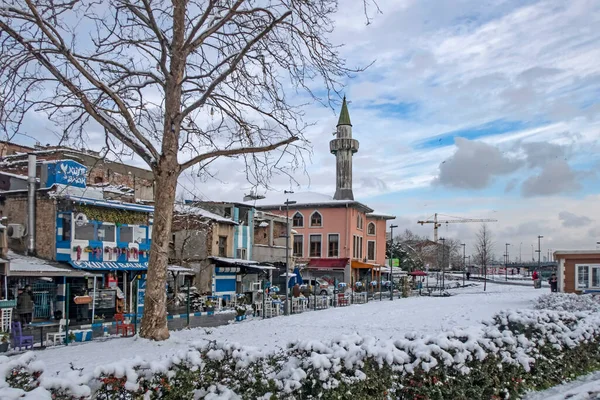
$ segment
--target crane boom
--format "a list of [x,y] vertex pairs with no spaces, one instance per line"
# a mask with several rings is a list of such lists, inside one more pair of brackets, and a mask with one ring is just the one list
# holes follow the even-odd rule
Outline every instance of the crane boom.
[[438,242],[438,229],[442,224],[457,223],[485,222],[498,222],[494,219],[482,219],[484,218],[478,219],[469,218],[451,217],[455,219],[439,220],[438,217],[438,213],[435,213],[433,220],[421,220],[416,222],[422,225],[427,224],[434,224],[434,242]]

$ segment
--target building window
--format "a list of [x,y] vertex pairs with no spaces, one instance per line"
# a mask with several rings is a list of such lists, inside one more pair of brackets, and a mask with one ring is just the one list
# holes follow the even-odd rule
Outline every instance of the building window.
[[329,234],[328,237],[328,257],[339,257],[339,234]]
[[65,241],[71,241],[71,231],[72,227],[71,222],[71,214],[62,214],[62,240]]
[[600,288],[600,265],[577,265],[576,272],[577,270],[577,289]]
[[357,216],[357,228],[361,230],[363,229],[363,218],[359,213]]
[[123,242],[130,243],[134,242],[133,235],[133,227],[131,226],[120,226],[119,229],[119,234],[118,236],[119,242]]
[[294,235],[293,238],[293,255],[294,257],[303,258],[303,235]]
[[116,229],[115,225],[109,224],[102,224],[98,226],[97,233],[97,240],[102,241],[111,242],[115,242],[116,240]]
[[375,235],[376,233],[376,227],[374,222],[370,222],[368,225],[367,232],[368,235]]
[[310,235],[310,244],[309,257],[321,257],[321,247],[322,249],[321,240],[321,235]]
[[374,241],[368,241],[367,244],[367,259],[372,261],[376,259],[376,242]]
[[221,257],[226,257],[227,255],[227,237],[225,236],[219,236],[218,243],[218,256]]
[[247,249],[245,248],[238,248],[236,252],[236,257],[239,259],[246,259],[247,257],[246,258],[247,253]]
[[310,226],[313,227],[322,227],[322,216],[318,211],[314,211],[311,216],[310,219]]
[[303,216],[300,212],[296,212],[296,213],[293,217],[293,227],[303,227]]
[[354,235],[353,242],[353,258],[358,259],[362,259],[363,257],[363,237],[356,235]]
[[94,224],[90,222],[84,223],[75,223],[75,240],[95,240],[95,228]]

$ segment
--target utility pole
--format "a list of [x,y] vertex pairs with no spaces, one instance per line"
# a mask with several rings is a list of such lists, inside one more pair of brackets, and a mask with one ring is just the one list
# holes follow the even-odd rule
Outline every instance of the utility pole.
[[519,263],[522,263],[522,257],[521,259],[522,253],[522,244],[524,243],[520,242],[519,249]]
[[538,257],[538,271],[541,270],[541,240],[543,237],[544,236],[540,235],[538,237],[538,251],[537,249]]
[[398,228],[398,225],[392,225],[394,224],[390,225],[391,234],[390,239],[390,263],[389,261],[390,269],[389,279],[390,281],[390,300],[393,301],[393,246],[394,242],[393,233],[394,228]]
[[506,250],[505,255],[505,281],[508,281],[508,274],[507,274],[509,259],[509,255],[508,248],[510,245],[511,244],[507,243],[505,245]]
[[462,243],[463,251],[463,287],[465,286],[465,282],[466,266],[466,244],[464,243]]
[[[285,315],[289,315],[289,280],[290,276],[289,267],[290,262],[289,253],[289,240],[291,232],[289,221],[289,205],[296,204],[296,201],[291,201],[287,198],[285,203],[286,207],[286,247],[285,252],[286,256],[285,269],[285,302],[284,307]],[[294,192],[285,190],[284,194],[290,194]]]

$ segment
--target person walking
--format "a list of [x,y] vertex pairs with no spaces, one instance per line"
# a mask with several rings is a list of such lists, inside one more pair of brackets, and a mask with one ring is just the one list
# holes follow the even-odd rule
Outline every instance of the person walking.
[[538,288],[538,282],[539,276],[538,272],[534,270],[533,274],[532,275],[532,279],[534,284],[534,288]]
[[32,315],[34,306],[34,303],[31,292],[31,288],[28,284],[24,290],[20,290],[17,299],[17,311],[22,325],[26,325],[31,323],[32,319]]
[[550,285],[551,291],[552,292],[557,292],[558,287],[558,283],[556,274],[554,272],[551,277],[550,277],[548,281]]

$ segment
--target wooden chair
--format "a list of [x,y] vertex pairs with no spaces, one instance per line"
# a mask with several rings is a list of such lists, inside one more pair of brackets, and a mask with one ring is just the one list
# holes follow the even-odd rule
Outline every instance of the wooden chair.
[[12,347],[21,350],[22,347],[25,347],[25,349],[29,349],[33,348],[33,336],[23,336],[22,331],[21,323],[17,321],[11,323]]
[[59,345],[63,343],[66,337],[65,326],[66,328],[67,322],[68,323],[66,319],[61,319],[59,323],[59,331],[57,332],[47,333],[46,340],[46,342],[52,342],[53,345]]
[[133,324],[129,323],[124,323],[125,318],[123,314],[115,314],[114,319],[115,317],[116,325],[116,332],[118,336],[119,332],[121,332],[124,337],[130,336],[128,335],[130,331],[132,336],[135,335],[135,328]]

